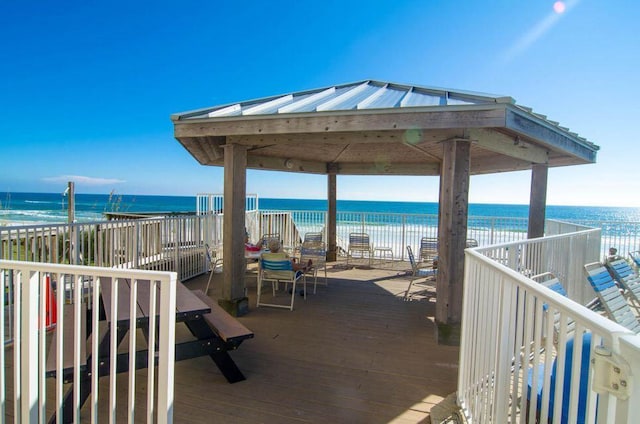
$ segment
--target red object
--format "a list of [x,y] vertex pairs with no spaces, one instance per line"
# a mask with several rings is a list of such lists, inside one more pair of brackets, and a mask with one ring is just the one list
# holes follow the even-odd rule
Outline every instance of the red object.
[[245,248],[248,251],[260,251],[261,249],[260,247],[252,245],[247,245],[246,243]]
[[45,279],[45,325],[47,329],[51,328],[55,326],[57,322],[57,306],[55,296],[51,288],[51,283],[50,276],[46,276]]

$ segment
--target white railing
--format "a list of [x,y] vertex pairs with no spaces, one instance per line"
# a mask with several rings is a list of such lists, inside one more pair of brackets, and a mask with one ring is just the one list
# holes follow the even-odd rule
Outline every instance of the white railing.
[[[131,282],[130,316],[136,316],[137,282],[141,280],[150,281],[149,300],[150,309],[148,326],[149,346],[158,345],[157,349],[148,349],[146,422],[172,422],[175,339],[176,273],[26,262],[0,260],[0,279],[3,285],[15,287],[12,297],[1,299],[0,304],[5,313],[0,316],[0,333],[5,340],[5,317],[7,313],[12,317],[14,340],[0,351],[0,416],[7,421],[12,415],[15,422],[44,422],[48,411],[54,410],[57,417],[61,417],[64,401],[65,380],[72,379],[74,386],[72,401],[73,417],[63,417],[67,421],[80,422],[80,384],[89,384],[91,394],[89,400],[91,421],[98,422],[98,399],[109,398],[107,416],[116,418],[116,400],[127,399],[127,415],[133,423],[134,417],[137,391],[136,372],[129,372],[127,387],[116,386],[116,347],[110,350],[111,357],[108,368],[110,383],[106,394],[99,390],[98,378],[106,372],[99,368],[98,361],[89,361],[81,355],[85,347],[91,358],[99,358],[99,342],[108,329],[100,324],[98,293],[101,289],[101,281],[126,279]],[[129,331],[129,370],[136,370],[135,346],[138,331]],[[55,403],[48,405],[48,380],[54,380]],[[58,312],[53,334],[46,328],[54,307]],[[112,336],[118,333],[118,320],[113,320],[108,328]],[[51,299],[50,293],[55,293],[55,305],[46,301]],[[85,326],[82,317],[86,314],[90,318]],[[11,393],[4,389],[9,385],[14,386]],[[56,365],[47,372],[47,363]],[[70,307],[73,314],[64,313]],[[118,299],[117,290],[111,295]]]
[[204,253],[205,243],[214,244],[221,239],[221,217],[214,215],[182,215],[132,220],[124,220],[84,223],[0,227],[0,259],[50,263],[61,263],[120,268],[127,269],[131,268],[178,272],[180,281],[206,272],[207,266]]
[[493,245],[481,248],[476,251],[486,256],[491,260],[529,277],[547,272],[551,272],[562,282],[570,297],[579,303],[586,304],[595,297],[593,291],[584,278],[584,264],[598,261],[600,252],[600,229],[591,229],[569,234],[563,234],[541,238]]
[[[493,423],[546,422],[552,415],[556,422],[584,422],[635,423],[640,404],[640,338],[625,328],[528,278],[530,274],[545,271],[564,273],[560,280],[570,291],[588,298],[581,286],[588,286],[586,278],[571,264],[599,256],[598,230],[594,230],[485,248],[467,249],[465,256],[465,271],[461,343],[457,401],[469,422]],[[574,347],[571,355],[567,354],[571,339]],[[588,373],[581,382],[580,371]],[[589,358],[593,359],[595,365],[591,366]]]
[[[213,214],[222,214],[224,206],[224,194],[206,193],[198,193],[196,196],[196,215]],[[259,209],[258,194],[247,194],[245,204],[245,212],[253,212]]]

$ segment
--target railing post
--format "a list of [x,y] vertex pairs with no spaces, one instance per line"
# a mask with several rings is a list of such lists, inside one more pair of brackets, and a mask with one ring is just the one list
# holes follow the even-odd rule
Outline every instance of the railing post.
[[401,240],[402,240],[400,248],[400,259],[403,260],[405,259],[405,248],[407,244],[406,239],[406,226],[407,224],[406,215],[402,215],[402,233]]
[[20,320],[20,335],[16,334],[17,339],[14,348],[20,350],[20,389],[14,395],[20,399],[20,409],[18,422],[37,423],[39,413],[38,406],[38,383],[39,379],[38,354],[39,350],[38,341],[38,312],[39,280],[40,274],[37,272],[31,275],[29,269],[24,269],[19,272],[18,282],[20,290],[16,290],[16,293],[21,293],[20,306],[21,311]]
[[174,314],[176,302],[176,283],[177,277],[176,273],[171,273],[170,279],[162,281],[160,287],[160,324],[159,345],[158,376],[158,413],[157,422],[161,424],[173,423],[174,374],[175,362],[175,314]]

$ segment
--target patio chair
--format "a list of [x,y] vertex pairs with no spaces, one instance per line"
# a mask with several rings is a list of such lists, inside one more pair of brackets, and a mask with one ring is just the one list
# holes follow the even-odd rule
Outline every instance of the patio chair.
[[479,244],[477,240],[475,239],[467,239],[466,244],[466,248],[474,248],[479,246]]
[[426,278],[435,277],[437,273],[437,269],[419,268],[416,262],[411,246],[407,246],[407,250],[408,256],[412,269],[412,273],[411,278],[403,299],[408,301],[410,291],[414,282],[415,281],[421,278]]
[[279,233],[266,233],[268,234],[263,234],[260,240],[262,241],[262,249],[266,249],[269,245],[270,240],[276,240],[281,243],[282,243]]
[[640,251],[633,251],[628,253],[636,269],[640,268]]
[[[257,307],[266,306],[293,310],[296,291],[296,283],[302,279],[303,289],[303,295],[306,300],[306,277],[303,271],[294,271],[290,259],[275,260],[267,259],[263,256],[260,260],[260,264],[257,282]],[[285,283],[285,290],[288,283],[292,283],[291,297],[289,305],[284,304],[268,303],[261,301],[262,289],[262,283],[266,281],[272,283],[272,296],[275,297],[278,284],[281,282]]]
[[314,279],[314,284],[313,293],[316,294],[316,289],[318,277],[318,270],[324,267],[324,285],[327,286],[326,250],[324,243],[313,241],[305,241],[301,247],[300,256],[300,264],[304,264],[311,260],[312,262],[312,266],[307,272],[312,274]]
[[215,271],[218,266],[222,266],[223,262],[221,255],[221,249],[213,249],[207,244],[205,244],[205,251],[209,272],[209,276],[205,291],[208,296],[208,292],[213,275]]
[[591,285],[610,319],[622,325],[637,334],[640,333],[640,323],[633,312],[631,308],[615,283],[605,266],[598,262],[584,265],[587,275],[587,279]]
[[371,262],[373,247],[370,242],[370,236],[366,233],[349,233],[349,243],[347,253],[347,265],[348,267],[350,257],[353,257],[353,252],[359,252],[362,258],[364,258],[365,252],[368,256],[370,266]]
[[605,264],[615,279],[624,290],[624,294],[635,309],[640,313],[640,277],[623,258],[612,261],[607,261]]
[[323,242],[323,236],[322,232],[307,232],[304,237],[303,244],[308,246],[316,244],[322,244]]
[[420,262],[433,262],[437,260],[438,254],[438,239],[429,237],[422,237],[420,243],[419,258]]

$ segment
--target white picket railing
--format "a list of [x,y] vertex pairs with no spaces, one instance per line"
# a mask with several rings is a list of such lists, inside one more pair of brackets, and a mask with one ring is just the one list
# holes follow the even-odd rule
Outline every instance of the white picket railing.
[[[572,296],[590,298],[585,287],[591,290],[583,273],[578,268],[599,256],[599,230],[588,230],[575,233],[467,250],[465,254],[465,271],[462,326],[457,402],[469,422],[484,423],[547,422],[547,417],[554,417],[554,422],[581,422],[636,423],[640,404],[640,337],[623,327],[586,308],[582,304],[555,292],[528,278],[535,273],[555,271]],[[580,371],[588,372],[588,381],[581,381]],[[571,339],[573,348],[572,355],[567,354]],[[583,356],[583,345],[590,355]],[[593,367],[589,362],[589,357],[595,361]]]
[[[65,355],[73,355],[73,364],[71,374],[75,385],[73,393],[73,416],[64,419],[80,423],[80,382],[87,373],[82,367],[91,366],[90,374],[91,395],[88,400],[92,422],[98,422],[98,400],[102,397],[108,398],[108,417],[116,418],[116,400],[122,398],[128,399],[127,415],[133,423],[136,400],[136,372],[129,372],[127,387],[116,387],[116,349],[112,348],[109,369],[110,384],[107,393],[99,392],[98,379],[100,374],[98,361],[88,361],[81,357],[81,345],[87,343],[86,334],[82,334],[81,318],[86,310],[91,326],[86,329],[91,336],[91,347],[87,348],[92,358],[98,358],[99,341],[108,329],[99,327],[99,298],[96,294],[101,290],[101,281],[126,279],[131,281],[131,317],[136,315],[137,282],[141,280],[150,281],[149,346],[157,345],[154,337],[158,336],[157,350],[148,349],[146,422],[172,423],[175,340],[176,273],[29,262],[0,260],[0,279],[3,286],[14,286],[13,296],[0,301],[1,309],[6,313],[0,315],[0,335],[5,338],[5,316],[7,312],[12,316],[14,336],[13,344],[0,349],[0,415],[4,420],[13,414],[15,422],[45,422],[47,411],[55,409],[57,417],[61,417],[64,399],[63,376],[70,374],[65,368]],[[47,361],[50,354],[54,357],[55,365],[55,398],[55,405],[47,405]],[[135,351],[137,331],[129,331],[129,370],[136,369]],[[45,326],[54,306],[58,312],[55,326],[55,342]],[[73,322],[66,322],[64,308],[73,307]],[[112,335],[117,334],[118,321],[113,319],[109,329]],[[48,303],[49,293],[55,293],[55,305]],[[9,368],[6,362],[12,350],[13,367]],[[11,398],[5,390],[8,384],[14,386]],[[64,339],[64,333],[73,334],[72,340]],[[47,347],[51,342],[56,348],[48,353]],[[73,344],[73,350],[65,349],[65,344]],[[118,293],[111,293],[116,299]]]

